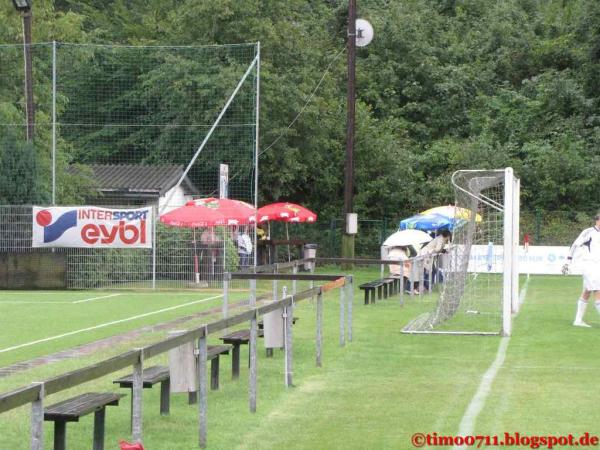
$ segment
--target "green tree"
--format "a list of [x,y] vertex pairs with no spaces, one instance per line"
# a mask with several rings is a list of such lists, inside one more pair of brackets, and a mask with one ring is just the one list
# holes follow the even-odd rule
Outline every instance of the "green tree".
[[7,205],[32,204],[47,201],[43,197],[40,191],[37,159],[33,145],[17,140],[15,134],[9,131],[4,134],[0,141],[0,172],[2,175],[0,178],[0,204]]

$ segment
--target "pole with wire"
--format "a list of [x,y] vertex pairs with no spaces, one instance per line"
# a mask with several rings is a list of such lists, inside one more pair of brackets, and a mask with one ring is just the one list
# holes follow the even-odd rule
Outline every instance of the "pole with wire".
[[342,258],[354,258],[355,243],[354,234],[350,233],[351,216],[353,207],[354,175],[354,140],[355,118],[355,66],[356,44],[356,0],[349,0],[348,15],[347,54],[348,77],[347,82],[347,116],[346,139],[345,173],[344,194],[344,205],[345,229],[342,238]]

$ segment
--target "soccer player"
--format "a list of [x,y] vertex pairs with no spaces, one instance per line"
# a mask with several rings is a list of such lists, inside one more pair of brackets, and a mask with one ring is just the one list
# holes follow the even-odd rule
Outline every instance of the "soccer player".
[[572,325],[582,327],[591,327],[583,321],[583,317],[588,304],[591,293],[594,292],[596,310],[600,313],[600,210],[594,218],[595,220],[595,226],[583,230],[579,236],[570,247],[569,254],[567,261],[563,267],[563,273],[568,273],[570,263],[577,249],[583,246],[583,291],[577,303],[577,310],[575,319]]

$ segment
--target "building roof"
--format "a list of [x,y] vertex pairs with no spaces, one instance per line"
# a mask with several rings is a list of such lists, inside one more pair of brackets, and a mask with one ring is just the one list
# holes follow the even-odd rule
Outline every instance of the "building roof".
[[[103,193],[120,194],[139,194],[155,196],[162,196],[177,184],[184,171],[183,165],[168,164],[154,165],[130,164],[89,164],[69,167],[69,172],[73,174],[91,172],[91,177],[97,190]],[[181,185],[187,194],[199,194],[197,189],[186,176]],[[85,169],[80,171],[78,167]]]

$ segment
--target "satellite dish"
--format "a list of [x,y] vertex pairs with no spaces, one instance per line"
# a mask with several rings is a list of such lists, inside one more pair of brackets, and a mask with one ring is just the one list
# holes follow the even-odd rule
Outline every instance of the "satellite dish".
[[361,19],[356,19],[356,46],[360,47],[364,47],[368,45],[372,40],[374,35],[374,31],[372,26],[367,20]]

